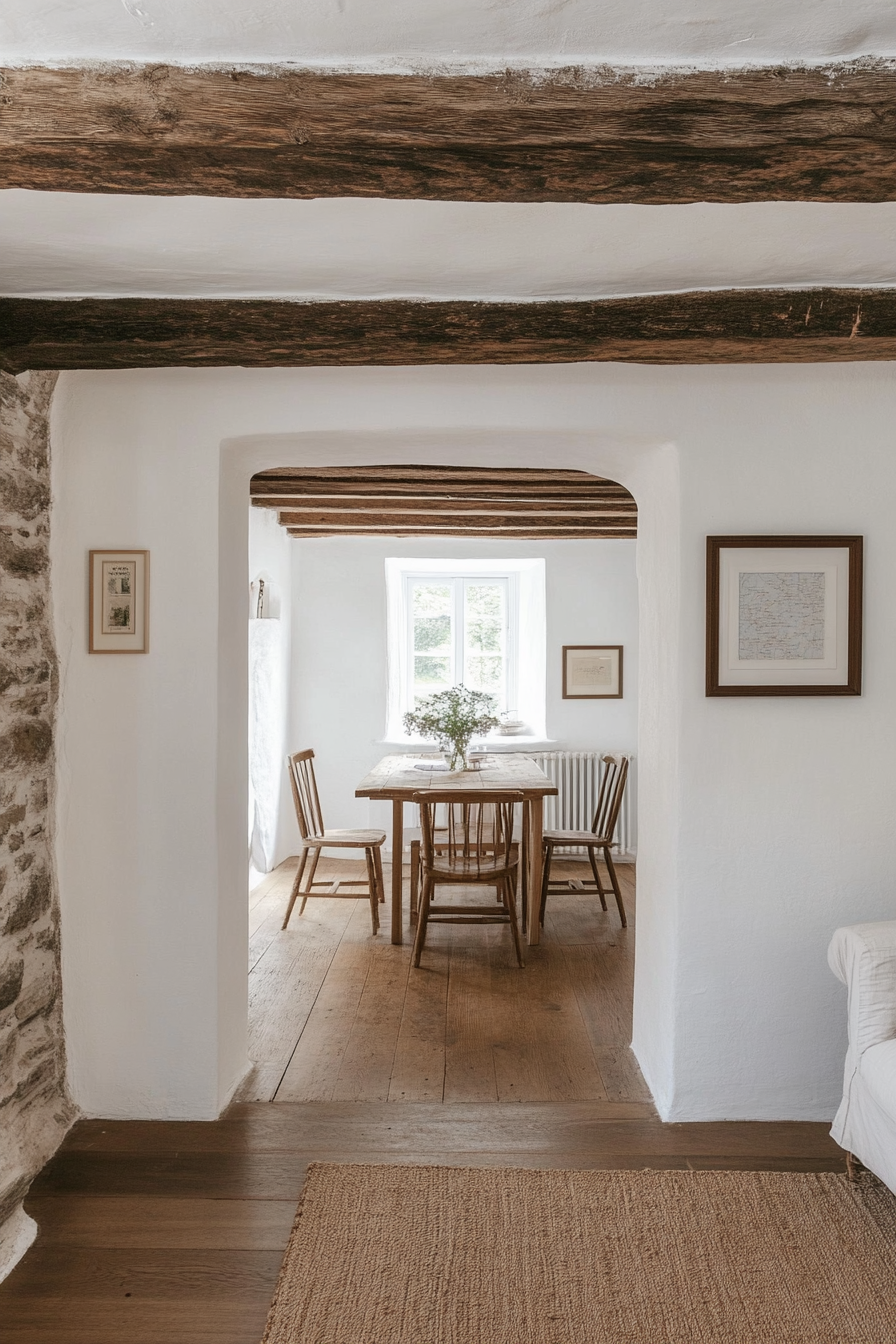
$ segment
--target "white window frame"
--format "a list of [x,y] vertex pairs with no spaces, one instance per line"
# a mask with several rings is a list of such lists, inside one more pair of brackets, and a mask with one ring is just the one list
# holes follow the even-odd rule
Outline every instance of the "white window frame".
[[517,572],[456,573],[406,570],[403,574],[404,594],[406,668],[402,684],[402,715],[414,708],[412,690],[415,683],[414,668],[415,653],[412,590],[415,584],[423,582],[450,585],[453,591],[453,638],[451,684],[466,683],[464,664],[465,649],[464,596],[466,588],[475,583],[501,583],[505,592],[504,669],[504,701],[498,697],[497,713],[517,708],[519,645],[519,577]]
[[507,708],[515,710],[532,730],[523,740],[545,740],[546,655],[545,608],[545,559],[470,560],[392,557],[385,560],[387,611],[387,659],[388,663],[387,716],[384,741],[399,744],[415,741],[403,729],[403,715],[411,706],[413,679],[411,675],[412,641],[409,594],[411,581],[466,580],[506,578],[508,586],[508,661]]

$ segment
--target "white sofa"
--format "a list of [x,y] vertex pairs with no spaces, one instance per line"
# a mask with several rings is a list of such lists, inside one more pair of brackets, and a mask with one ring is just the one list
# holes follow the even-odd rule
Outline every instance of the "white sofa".
[[843,1098],[833,1123],[832,1137],[896,1193],[896,921],[849,926],[836,930],[828,950],[829,966],[848,989],[848,1047],[845,1065]]

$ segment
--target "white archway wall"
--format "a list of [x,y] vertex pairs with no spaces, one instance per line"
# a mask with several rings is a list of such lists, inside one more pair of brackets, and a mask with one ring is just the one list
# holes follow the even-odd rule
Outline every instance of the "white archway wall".
[[[315,462],[409,461],[571,466],[615,477],[635,491],[641,509],[640,886],[635,1048],[663,1114],[671,1118],[827,1118],[837,1100],[844,1038],[841,992],[825,967],[825,946],[834,926],[892,915],[890,823],[896,792],[891,764],[896,708],[887,674],[896,653],[888,584],[896,559],[892,522],[896,475],[891,453],[896,387],[889,365],[657,368],[613,365],[329,370],[185,370],[63,374],[54,405],[54,602],[63,675],[57,844],[63,924],[64,989],[73,1092],[90,1115],[207,1117],[217,1113],[245,1068],[245,649],[246,481],[253,470],[286,462],[284,447]],[[703,552],[706,532],[862,531],[868,539],[866,695],[856,700],[706,700],[703,695]],[[85,653],[86,551],[103,545],[151,548],[152,649],[145,659],[101,659]]]

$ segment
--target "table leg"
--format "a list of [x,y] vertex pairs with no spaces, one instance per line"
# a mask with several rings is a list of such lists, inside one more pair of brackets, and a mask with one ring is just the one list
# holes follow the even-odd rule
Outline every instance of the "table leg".
[[529,884],[529,804],[525,798],[522,804],[521,823],[520,879],[521,925],[524,937],[528,926]]
[[393,945],[401,945],[403,941],[403,899],[402,895],[403,841],[403,800],[393,798],[392,821],[392,898],[391,941]]
[[529,799],[529,854],[528,917],[526,929],[526,940],[529,945],[537,945],[540,941],[540,905],[543,865],[543,797]]

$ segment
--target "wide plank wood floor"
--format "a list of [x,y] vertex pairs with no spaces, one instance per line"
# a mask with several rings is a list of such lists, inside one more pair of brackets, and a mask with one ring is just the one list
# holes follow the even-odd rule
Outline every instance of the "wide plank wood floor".
[[317,900],[294,931],[278,936],[289,872],[281,872],[263,885],[253,899],[252,1044],[258,1064],[249,1091],[278,1100],[238,1102],[217,1123],[81,1121],[33,1185],[25,1206],[39,1224],[39,1239],[0,1289],[1,1344],[259,1344],[307,1166],[312,1161],[423,1163],[554,1168],[843,1170],[843,1157],[822,1123],[663,1124],[654,1112],[628,1050],[632,942],[615,920],[578,896],[554,900],[542,949],[531,949],[526,971],[513,968],[503,929],[435,929],[425,972],[409,973],[409,951],[369,937],[366,908],[351,901]]
[[258,1344],[309,1161],[381,1162],[575,1168],[843,1170],[842,1156],[820,1123],[758,1123],[662,1124],[648,1103],[591,1100],[565,1103],[317,1102],[298,1104],[236,1103],[218,1123],[81,1121],[33,1186],[25,1206],[41,1227],[38,1241],[0,1289],[0,1342],[8,1344]]
[[[526,949],[526,968],[517,968],[507,928],[431,925],[420,969],[411,967],[411,929],[402,948],[391,945],[385,916],[379,936],[371,937],[368,902],[318,897],[310,900],[301,918],[295,910],[285,933],[279,930],[296,866],[289,860],[252,894],[250,914],[250,1056],[256,1067],[241,1094],[241,1100],[311,1101],[556,1102],[598,1100],[650,1100],[630,1049],[634,938],[634,871],[630,864],[618,866],[630,925],[623,931],[615,908],[605,914],[594,895],[568,894],[551,896],[542,944]],[[360,874],[361,864],[335,860],[318,870],[322,876]],[[557,866],[560,874],[584,877],[588,866],[571,861]]]

